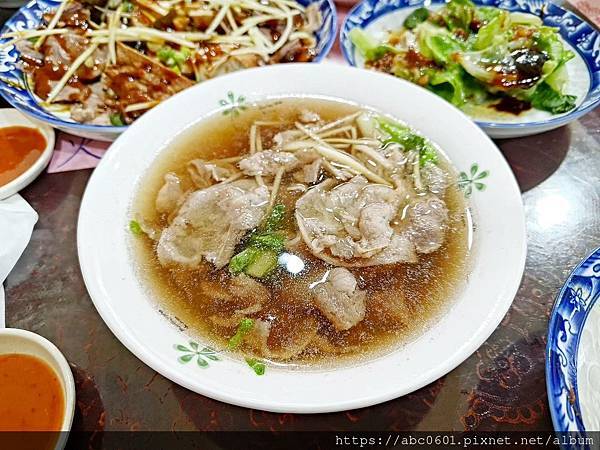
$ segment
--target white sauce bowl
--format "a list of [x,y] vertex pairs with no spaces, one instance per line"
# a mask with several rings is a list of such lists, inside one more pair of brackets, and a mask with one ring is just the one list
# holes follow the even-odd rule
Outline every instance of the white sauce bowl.
[[[12,108],[0,109],[0,128],[15,126],[22,126],[36,129],[41,132],[46,141],[46,146],[39,158],[24,172],[16,178],[4,185],[0,185],[0,200],[7,198],[24,188],[37,178],[40,173],[46,168],[51,158],[54,149],[55,141],[55,136],[54,129],[48,125],[30,118]],[[2,150],[0,148],[0,156]]]
[[18,329],[6,328],[0,330],[0,355],[11,354],[21,354],[33,356],[43,361],[49,365],[57,375],[63,390],[64,406],[64,413],[60,430],[61,432],[54,450],[62,450],[66,443],[73,419],[76,399],[74,379],[71,370],[67,361],[60,351],[55,345],[45,338],[39,335],[29,331]]

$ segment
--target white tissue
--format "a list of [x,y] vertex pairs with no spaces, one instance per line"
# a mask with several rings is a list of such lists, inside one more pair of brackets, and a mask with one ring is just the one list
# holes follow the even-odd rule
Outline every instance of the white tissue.
[[6,199],[0,201],[0,234],[2,242],[0,246],[0,328],[5,328],[5,309],[3,283],[17,262],[30,240],[33,228],[38,219],[38,215],[24,199],[20,195],[16,194]]

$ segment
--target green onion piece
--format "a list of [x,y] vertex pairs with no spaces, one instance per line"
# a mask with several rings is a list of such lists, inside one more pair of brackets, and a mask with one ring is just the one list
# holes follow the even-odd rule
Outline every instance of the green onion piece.
[[139,235],[143,234],[143,231],[139,223],[135,220],[131,220],[129,223],[129,228],[131,232],[135,235]]
[[122,3],[121,7],[123,12],[129,13],[133,11],[133,5],[131,2],[127,1],[126,1]]
[[423,22],[427,20],[430,14],[429,9],[421,7],[415,10],[407,16],[403,24],[404,27],[408,29],[414,29],[418,25]]
[[126,125],[120,113],[113,113],[109,115],[109,117],[110,121],[113,126],[124,126]]
[[257,256],[244,270],[246,274],[256,278],[263,278],[267,276],[277,267],[278,259],[278,253],[271,250],[260,250]]
[[186,48],[183,48],[179,51],[176,50],[169,46],[162,46],[158,51],[156,55],[161,62],[170,68],[174,69],[181,69],[181,67],[185,62],[191,55],[191,51]]
[[249,318],[245,318],[241,320],[236,332],[230,339],[228,343],[228,349],[233,350],[237,348],[241,344],[244,337],[252,328],[254,325],[254,320]]
[[246,363],[253,369],[256,374],[260,376],[264,375],[266,368],[265,364],[261,361],[255,358],[245,358]]
[[282,251],[284,247],[285,236],[277,233],[266,233],[260,234],[252,235],[249,240],[249,244],[252,246],[263,249],[272,250],[278,253]]
[[257,257],[261,250],[253,247],[249,247],[232,257],[229,263],[229,271],[234,274],[238,274],[244,271],[246,267],[254,261]]
[[230,260],[229,269],[232,274],[238,274],[242,272],[254,277],[262,278],[268,275],[277,267],[278,255],[283,251],[284,247],[285,236],[274,232],[281,228],[282,223],[285,218],[285,205],[279,204],[274,206],[269,216],[262,227],[258,230],[253,232],[249,237],[246,244],[246,249],[237,254]]
[[186,59],[190,57],[192,54],[191,50],[190,49],[186,47],[182,47],[180,51],[179,52],[180,55]]
[[438,156],[436,151],[432,148],[429,146],[427,146],[420,151],[419,156],[419,163],[421,167],[425,165],[428,161],[434,164],[437,164],[438,160]]
[[168,46],[164,46],[157,52],[157,56],[160,61],[166,65],[171,68],[177,66],[177,52],[172,48]]
[[271,232],[276,230],[280,228],[285,217],[285,205],[281,204],[276,204],[273,208],[266,222],[265,227],[265,232]]

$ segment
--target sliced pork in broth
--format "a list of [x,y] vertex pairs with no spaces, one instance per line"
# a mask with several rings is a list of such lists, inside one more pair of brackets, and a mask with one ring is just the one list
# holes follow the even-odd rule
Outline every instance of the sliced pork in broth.
[[[235,248],[246,233],[258,226],[266,210],[269,196],[268,189],[264,186],[258,186],[254,180],[240,180],[228,184],[223,183],[190,193],[169,225],[162,231],[156,250],[161,265],[179,264],[191,267],[197,267],[203,258],[218,268],[225,266],[233,256]],[[162,194],[172,181],[167,180],[157,198],[157,209],[161,206]]]
[[237,115],[215,118],[187,133],[157,162],[141,185],[134,214],[143,231],[138,253],[145,276],[162,303],[201,336],[223,349],[282,363],[295,364],[336,359],[389,349],[412,337],[449,303],[464,278],[468,252],[466,211],[453,168],[433,144],[410,128],[377,112],[326,100],[290,99],[251,108]]
[[355,267],[416,261],[415,249],[407,237],[393,228],[395,219],[405,196],[399,191],[384,185],[369,183],[362,175],[357,175],[349,181],[341,183],[328,190],[335,182],[330,177],[303,195],[296,204],[296,218],[303,240],[316,257],[339,266]]
[[336,267],[327,273],[322,281],[317,284],[314,289],[314,302],[321,312],[325,315],[338,330],[346,330],[352,327],[361,321],[365,315],[365,300],[366,294],[364,290],[358,289],[356,279],[350,271],[341,267]]

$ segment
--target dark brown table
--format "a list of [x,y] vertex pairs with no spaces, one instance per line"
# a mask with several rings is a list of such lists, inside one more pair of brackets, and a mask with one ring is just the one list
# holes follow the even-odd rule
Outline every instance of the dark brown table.
[[[340,413],[316,415],[274,414],[227,405],[193,393],[164,378],[138,360],[113,336],[96,311],[86,291],[80,272],[76,249],[77,213],[91,170],[42,175],[21,193],[40,215],[30,243],[6,282],[7,326],[31,330],[53,340],[71,363],[76,376],[78,399],[74,430],[430,430],[550,430],[552,426],[547,404],[544,366],[548,317],[556,294],[573,267],[600,244],[600,113],[599,109],[568,126],[536,136],[497,142],[516,175],[521,187],[527,217],[528,255],[523,281],[511,308],[499,327],[481,348],[456,369],[425,388],[406,396],[377,406]],[[482,292],[481,301],[485,302],[491,294]]]

